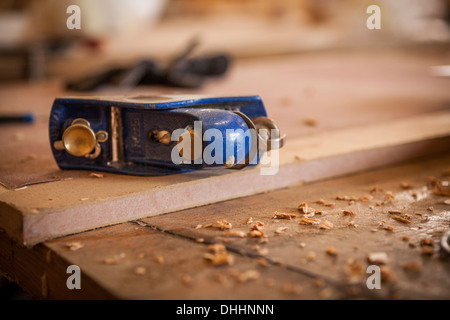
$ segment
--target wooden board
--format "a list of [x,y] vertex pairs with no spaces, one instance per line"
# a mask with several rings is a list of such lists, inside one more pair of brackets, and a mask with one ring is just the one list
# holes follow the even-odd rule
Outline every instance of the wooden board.
[[[201,299],[309,299],[449,299],[450,276],[447,261],[439,256],[439,238],[449,226],[448,205],[443,202],[449,198],[433,194],[429,175],[445,181],[444,171],[449,169],[450,154],[354,175],[308,184],[296,184],[285,189],[157,216],[81,233],[41,243],[31,249],[18,245],[4,233],[0,233],[0,270],[24,288],[35,299],[163,299],[178,300]],[[367,256],[374,252],[385,252],[388,258],[383,268],[381,290],[369,290],[366,285],[368,261]],[[238,238],[226,236],[227,231],[217,228],[217,221],[226,220],[232,224],[232,230],[248,234],[251,228],[247,221],[250,217],[263,223],[267,241],[252,237]],[[326,230],[319,227],[299,224],[301,215],[297,208],[302,201],[323,213],[314,217],[334,224],[333,229]],[[232,265],[214,266],[204,257],[211,243],[223,243],[234,260]],[[70,290],[65,286],[68,275],[65,271],[70,264],[81,268],[81,290]],[[394,220],[388,210],[403,209],[403,216],[410,215],[411,224],[407,224]],[[290,220],[272,219],[275,212],[291,213],[298,216]],[[424,255],[420,244],[423,239],[431,239],[431,254]],[[336,196],[356,197],[354,202],[336,200]],[[326,252],[331,245],[338,251],[337,256],[330,256]],[[330,207],[315,203],[319,199],[336,204]],[[380,224],[383,220],[385,225],[394,227],[392,231],[384,230]],[[392,201],[377,205],[386,200],[387,191],[393,196]],[[69,250],[72,243],[77,243],[82,247],[77,250]],[[344,209],[353,211],[354,215],[346,216],[341,213]],[[144,268],[145,274],[136,274],[136,268]],[[117,263],[109,264],[104,260],[115,258]],[[362,202],[361,198],[369,195],[373,197]],[[281,227],[286,227],[285,232],[275,232]],[[261,258],[268,264],[260,265]],[[254,276],[246,279],[245,274]],[[354,226],[347,225],[354,220]]]

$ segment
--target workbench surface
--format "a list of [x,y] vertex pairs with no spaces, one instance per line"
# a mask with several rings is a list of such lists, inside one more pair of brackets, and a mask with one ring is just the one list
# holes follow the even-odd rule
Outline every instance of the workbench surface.
[[[18,284],[34,298],[65,299],[87,298],[150,299],[400,299],[450,299],[450,262],[439,255],[439,242],[441,235],[450,228],[448,197],[433,192],[437,181],[448,181],[450,153],[443,153],[365,172],[312,183],[299,183],[283,189],[113,225],[63,237],[26,247],[14,240],[4,232],[0,232],[0,271]],[[326,53],[239,61],[226,79],[208,85],[199,93],[236,94],[261,93],[269,113],[291,138],[356,126],[362,126],[429,113],[448,111],[450,95],[447,80],[429,76],[429,66],[444,62],[446,55],[432,51],[406,54],[400,51],[388,53]],[[25,102],[34,101],[37,106],[39,122],[30,127],[2,127],[2,170],[4,179],[8,170],[22,164],[32,172],[41,167],[51,176],[58,172],[47,146],[26,146],[27,134],[41,135],[45,145],[46,113],[56,95],[64,94],[57,82],[29,85],[5,85],[0,88],[1,108],[14,107],[25,111]],[[366,283],[368,277],[367,266],[380,262],[368,262],[374,253],[381,253],[381,290],[368,290]],[[69,265],[78,265],[81,271],[81,290],[69,290],[66,285]],[[27,188],[27,203],[43,203],[50,200],[32,190],[45,190],[37,185]],[[297,209],[302,202],[317,210],[311,221],[301,219],[304,213]],[[164,88],[138,88],[131,93],[170,92]],[[75,174],[72,183],[91,183],[88,177],[81,178]],[[226,251],[212,252],[211,244],[223,244]],[[292,214],[291,219],[274,219],[276,213]],[[19,135],[15,145],[7,141]],[[0,196],[12,192],[3,187]],[[95,184],[108,183],[98,179]]]

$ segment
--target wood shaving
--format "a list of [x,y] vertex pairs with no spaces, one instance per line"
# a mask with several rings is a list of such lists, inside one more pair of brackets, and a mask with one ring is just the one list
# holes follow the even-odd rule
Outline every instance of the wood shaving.
[[406,271],[420,272],[422,271],[422,267],[419,263],[415,262],[408,262],[404,264],[403,263],[402,268]]
[[302,217],[299,222],[300,224],[307,225],[318,225],[320,223],[320,219],[309,218],[307,217]]
[[284,233],[287,229],[288,231],[288,227],[280,227],[276,229],[275,232],[275,233],[279,234]]
[[393,219],[400,222],[408,224],[412,223],[411,222],[411,221],[400,216],[395,216],[397,215],[391,217],[393,218]]
[[288,213],[283,213],[275,212],[272,218],[275,219],[287,219],[292,220],[290,219],[296,218],[296,214]]
[[204,238],[196,238],[196,242],[203,243],[205,241]]
[[199,225],[195,226],[195,229],[199,229],[203,227],[200,223]]
[[315,203],[318,204],[325,204],[325,201],[322,199],[317,200]]
[[329,299],[333,294],[333,290],[330,288],[325,288],[319,292],[320,297],[323,299]]
[[309,208],[309,212],[304,214],[303,217],[310,218],[312,218],[316,213],[316,211],[315,210],[311,208],[310,210]]
[[353,201],[352,199],[351,202],[350,200],[348,204],[351,205],[355,203],[354,199]]
[[252,269],[251,269],[237,275],[236,278],[239,282],[246,282],[251,280],[255,280],[259,278],[260,276],[260,275],[259,271]]
[[100,178],[104,178],[104,175],[100,173],[95,173],[93,172],[89,174],[89,177],[97,178],[102,179]]
[[423,246],[422,249],[421,254],[424,255],[429,256],[433,255],[434,251],[433,247],[427,246]]
[[137,267],[136,269],[135,267],[134,273],[138,275],[145,275],[147,271],[145,267]]
[[450,199],[448,199],[444,201],[444,204],[449,205],[450,205]]
[[383,229],[388,231],[392,231],[390,232],[394,231],[394,227],[390,226],[384,226]]
[[298,209],[299,211],[304,213],[307,214],[308,212],[308,204],[306,202],[302,202],[304,203],[299,204]]
[[404,210],[405,209],[400,210],[394,209],[390,210],[388,210],[388,213],[391,214],[402,214]]
[[189,275],[186,274],[182,276],[181,281],[184,285],[191,286],[193,285],[193,278]]
[[257,252],[259,255],[266,256],[268,254],[269,250],[266,248],[261,248],[257,250]]
[[288,294],[299,294],[301,291],[299,286],[291,283],[288,283],[283,285],[283,291]]
[[353,284],[360,282],[362,279],[365,271],[362,264],[354,261],[352,261],[347,264],[345,269],[347,277],[347,282]]
[[404,189],[411,189],[413,186],[408,182],[401,182],[400,185],[401,188]]
[[331,256],[337,256],[339,252],[332,246],[331,246],[326,249],[326,253]]
[[360,199],[361,201],[366,202],[371,201],[374,197],[370,195],[364,195],[366,196],[362,196]]
[[316,278],[315,280],[314,278],[314,285],[319,288],[323,288],[325,286],[325,282],[324,280],[320,278]]
[[324,206],[329,207],[335,206],[335,203],[325,203]]
[[380,271],[381,281],[387,283],[393,282],[396,280],[396,276],[394,272],[392,272],[388,266],[383,265],[383,266],[380,267]]
[[249,233],[250,237],[263,237],[265,235],[264,231],[260,230],[253,230]]
[[119,263],[120,261],[121,260],[117,257],[112,257],[114,258],[107,258],[103,260],[104,263],[108,265],[114,265]]
[[384,190],[377,185],[376,185],[372,187],[370,191],[370,193],[381,192]]
[[221,273],[219,273],[218,275],[217,273],[216,279],[219,283],[223,285],[227,284],[228,281],[227,276]]
[[145,255],[144,253],[140,253],[137,255],[137,259],[142,259],[146,256]]
[[22,187],[14,189],[14,191],[19,191],[24,190],[28,188],[29,187],[26,186]]
[[428,206],[427,211],[433,211],[434,209],[432,206],[430,207],[429,208]]
[[213,224],[211,223],[204,225],[203,228],[209,228],[213,227]]
[[306,259],[309,261],[314,261],[316,258],[316,254],[313,252],[308,252],[306,256]]
[[433,246],[434,244],[434,243],[433,239],[429,238],[424,238],[426,239],[422,239],[420,242],[420,245],[423,246]]
[[304,242],[302,242],[297,245],[301,248],[302,248],[306,247],[306,243]]
[[260,266],[267,267],[269,266],[269,264],[267,260],[263,258],[259,258],[258,257],[257,262]]
[[395,196],[391,193],[393,192],[387,191],[385,194],[385,199],[390,202],[395,199]]
[[433,193],[437,195],[448,196],[450,196],[450,189],[446,188],[444,188],[440,182],[437,184],[436,184],[433,190]]
[[253,223],[253,219],[254,218],[250,217],[246,220],[246,224],[252,224]]
[[351,226],[353,227],[356,228],[359,226],[356,224],[355,225],[355,221],[351,220],[353,221],[351,221],[346,225]]
[[261,221],[257,221],[251,226],[251,230],[263,231],[264,229],[264,223],[260,222]]
[[155,259],[156,262],[160,264],[163,264],[164,262],[164,257],[162,256],[157,256]]
[[331,222],[324,220],[326,221],[323,221],[319,227],[321,229],[333,229],[334,227],[334,226]]
[[336,196],[336,200],[349,201],[353,201],[351,200],[355,201],[359,199],[358,198],[354,196]]
[[405,235],[403,237],[402,235],[402,240],[405,241],[409,241],[410,240],[409,236]]
[[233,231],[229,231],[224,235],[227,237],[234,237],[245,238],[247,236],[245,232],[244,231],[240,231],[234,230]]
[[218,226],[220,230],[228,230],[232,228],[232,224],[225,220],[220,220],[222,221],[217,221]]
[[303,119],[303,123],[307,126],[314,127],[318,125],[318,121],[317,119],[312,117],[308,117]]
[[353,211],[349,210],[342,210],[341,213],[345,216],[351,216],[355,214]]
[[221,243],[215,243],[217,244],[212,244],[208,246],[208,250],[215,253],[223,251],[226,251],[226,247]]
[[80,201],[85,201],[89,200],[89,198],[80,198]]
[[224,251],[220,251],[213,253],[215,254],[208,253],[204,255],[204,258],[212,263],[213,266],[230,265],[234,264],[234,258],[232,255],[228,254],[226,250],[222,250]]
[[386,253],[384,252],[372,252],[374,253],[369,253],[367,256],[367,260],[369,264],[373,264],[378,265],[387,264],[388,262],[388,257]]
[[84,247],[84,246],[81,242],[77,241],[78,242],[71,242],[66,244],[66,246],[70,249],[68,250],[74,251],[78,250]]

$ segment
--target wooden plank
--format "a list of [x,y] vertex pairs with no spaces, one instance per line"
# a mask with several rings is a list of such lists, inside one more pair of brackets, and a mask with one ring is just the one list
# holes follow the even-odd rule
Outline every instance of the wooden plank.
[[[192,299],[375,299],[449,299],[449,263],[439,257],[439,238],[448,226],[448,206],[443,201],[448,198],[432,194],[428,176],[444,179],[443,171],[448,169],[450,159],[448,155],[426,159],[355,175],[308,184],[299,184],[280,190],[167,214],[85,232],[53,240],[28,248],[17,245],[6,234],[0,234],[0,257],[9,256],[8,260],[0,259],[0,270],[10,270],[10,276],[35,298],[64,299],[88,298],[151,299],[187,300]],[[373,252],[386,252],[388,260],[384,267],[394,277],[383,281],[379,290],[369,290],[366,285],[368,261],[366,256]],[[249,233],[251,225],[246,221],[250,217],[263,223],[268,242],[261,242],[259,238],[236,238],[226,236],[227,231],[218,229],[217,222],[224,219],[232,223],[232,230]],[[296,208],[302,201],[324,212],[314,217],[334,223],[334,229],[324,230],[319,227],[299,224],[300,213]],[[234,259],[234,264],[215,267],[203,258],[211,243],[223,243]],[[79,265],[82,275],[81,290],[68,290],[65,286],[67,265]],[[410,214],[412,223],[404,224],[391,218],[390,209],[403,209],[403,215]],[[426,238],[432,239],[432,255],[422,255],[420,241]],[[275,211],[297,214],[292,220],[280,220],[272,218]],[[354,203],[336,200],[336,196],[346,196],[358,198]],[[327,246],[334,246],[339,252],[335,258],[326,253]],[[42,295],[42,276],[45,272],[47,283],[47,296]],[[385,200],[386,192],[392,192],[392,201],[380,206],[375,205]],[[378,227],[381,220],[394,227],[392,232]],[[249,271],[256,275],[254,279],[243,281],[242,275]],[[336,203],[331,207],[315,203],[319,199]],[[83,247],[71,251],[68,244],[77,242]],[[342,216],[343,209],[355,211],[353,216]],[[417,265],[419,270],[404,269],[404,264]],[[118,258],[117,263],[107,264],[104,259]],[[374,198],[364,202],[360,198],[371,194]],[[267,267],[259,264],[260,257],[268,262]],[[144,274],[136,274],[136,268],[145,268]],[[284,232],[276,233],[279,227],[288,227]],[[347,225],[350,220],[356,221],[356,227]],[[376,192],[370,192],[377,185]],[[408,235],[408,242],[402,239]],[[204,227],[211,222],[212,227]]]
[[[357,296],[362,293],[368,276],[365,269],[372,263],[367,260],[369,253],[380,252],[387,254],[386,269],[391,278],[382,283],[382,290],[372,290],[375,298],[449,299],[450,272],[447,261],[439,253],[439,239],[448,229],[450,219],[448,205],[444,201],[449,197],[433,194],[429,176],[448,181],[450,155],[446,155],[403,164],[359,174],[305,185],[298,184],[285,189],[159,216],[142,219],[149,228],[195,240],[201,238],[206,243],[224,243],[230,251],[255,258],[263,257],[269,261],[283,265],[286,269],[334,283],[353,283],[362,285],[355,288]],[[321,229],[319,225],[300,225],[301,212],[296,208],[303,202],[323,213],[313,216],[322,222],[328,221],[333,224],[333,229]],[[253,222],[262,221],[267,239],[249,237],[252,224],[246,223],[251,216]],[[233,227],[229,230],[242,232],[247,236],[243,238],[227,236],[227,230],[220,230],[217,221],[228,221]],[[297,215],[290,220],[272,218],[277,211]],[[431,239],[431,254],[423,254],[422,239]],[[394,219],[398,214],[389,213],[390,209],[401,211],[401,216],[409,219],[411,223],[404,223]],[[339,253],[331,257],[327,252],[328,247],[334,247]],[[337,196],[346,196],[357,200],[336,200]],[[321,199],[326,203],[335,203],[330,207],[316,202]],[[342,210],[352,211],[354,215],[343,215]],[[382,226],[393,226],[392,230],[385,230]],[[284,231],[277,233],[278,228],[288,228]],[[386,194],[392,195],[387,201]]]
[[[0,224],[11,237],[27,245],[32,245],[47,239],[108,225],[244,196],[284,187],[299,182],[309,182],[390,164],[416,157],[448,150],[450,133],[450,112],[438,112],[432,114],[389,122],[384,124],[344,130],[291,140],[280,152],[280,163],[278,171],[275,175],[261,175],[261,166],[239,170],[206,170],[171,176],[142,178],[118,176],[109,174],[103,179],[84,178],[77,181],[62,181],[49,184],[34,185],[20,191],[5,191],[0,194],[2,209],[0,216]],[[58,200],[37,201],[39,197]],[[20,214],[11,215],[12,210],[17,210]]]
[[[275,265],[261,266],[256,260],[233,253],[233,264],[215,267],[203,257],[210,251],[204,244],[163,233],[132,223],[125,223],[37,245],[31,249],[12,244],[10,254],[15,257],[10,265],[0,261],[0,268],[12,267],[14,271],[12,279],[18,282],[34,299],[168,299],[172,300],[185,299],[284,299],[319,299],[326,294],[326,298],[342,298],[346,296],[345,290],[340,290],[336,284],[323,282],[318,287],[316,279],[294,272],[287,271]],[[68,265],[78,265],[81,271],[80,290],[69,290],[66,285],[66,281],[69,276],[66,272]],[[3,245],[10,239],[0,235],[1,253],[11,248]],[[76,241],[84,246],[73,252],[67,245]],[[252,276],[248,279],[245,278],[246,272]],[[109,259],[114,263],[105,263]],[[28,268],[32,262],[33,268]],[[142,271],[136,273],[137,268]]]

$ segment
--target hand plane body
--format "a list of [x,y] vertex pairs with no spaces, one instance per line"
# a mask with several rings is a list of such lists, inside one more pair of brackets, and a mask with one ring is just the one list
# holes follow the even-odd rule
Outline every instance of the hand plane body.
[[[164,175],[201,169],[207,167],[221,167],[239,168],[258,164],[263,153],[271,149],[281,147],[284,139],[279,137],[278,127],[267,116],[265,108],[259,96],[220,97],[174,95],[158,96],[114,97],[66,97],[56,98],[51,111],[49,123],[49,136],[54,157],[60,169],[73,169],[92,170],[135,175]],[[260,129],[267,129],[268,134],[262,135]]]

